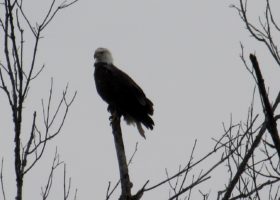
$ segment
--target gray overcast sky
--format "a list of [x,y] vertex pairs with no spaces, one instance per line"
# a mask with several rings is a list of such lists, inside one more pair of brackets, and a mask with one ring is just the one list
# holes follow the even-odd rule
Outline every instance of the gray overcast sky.
[[[236,123],[246,118],[247,108],[252,96],[253,80],[243,66],[239,57],[241,40],[244,44],[246,53],[255,52],[261,63],[268,64],[264,70],[272,97],[275,97],[275,85],[279,83],[279,69],[262,46],[250,38],[236,12],[228,6],[239,1],[179,0],[143,0],[139,1],[123,0],[80,0],[79,2],[58,14],[46,30],[40,44],[37,66],[46,65],[45,69],[38,79],[34,81],[25,112],[26,116],[25,128],[31,127],[30,120],[34,109],[41,110],[41,97],[47,98],[50,77],[54,77],[55,93],[59,97],[62,89],[69,83],[70,94],[77,90],[78,95],[71,109],[62,132],[57,138],[48,145],[45,157],[27,177],[24,196],[28,199],[38,199],[41,187],[46,181],[56,145],[61,157],[67,164],[67,174],[72,177],[72,187],[78,187],[78,199],[104,199],[108,181],[116,182],[119,176],[112,134],[108,119],[109,115],[106,110],[107,105],[101,100],[96,91],[93,78],[93,54],[95,49],[100,46],[109,48],[113,54],[115,65],[128,73],[142,88],[155,105],[155,131],[146,131],[147,140],[142,139],[135,127],[128,127],[123,123],[123,133],[127,155],[132,155],[136,142],[139,142],[137,153],[130,168],[131,178],[134,184],[133,189],[137,189],[149,179],[152,185],[165,178],[165,168],[169,169],[170,173],[178,171],[178,166],[186,163],[195,139],[199,139],[195,156],[198,158],[209,150],[214,143],[211,138],[218,137],[223,133],[222,122],[228,124],[231,112]],[[13,182],[12,154],[13,142],[11,131],[10,116],[4,119],[1,114],[0,126],[6,128],[0,133],[5,139],[0,141],[1,149],[0,156],[5,158],[6,191],[10,200],[14,197]],[[49,1],[39,0],[26,3],[25,9],[33,23],[41,20]],[[217,189],[222,189],[227,179],[221,176],[203,185],[206,193],[212,188],[213,195]],[[146,193],[144,199],[166,199],[168,195],[168,186]],[[55,184],[50,199],[58,199],[62,193],[62,172],[58,171],[55,178]],[[250,7],[262,15],[262,8],[260,4]],[[0,101],[6,103],[2,93]],[[27,50],[30,44],[27,37]],[[7,108],[0,108],[8,112]]]

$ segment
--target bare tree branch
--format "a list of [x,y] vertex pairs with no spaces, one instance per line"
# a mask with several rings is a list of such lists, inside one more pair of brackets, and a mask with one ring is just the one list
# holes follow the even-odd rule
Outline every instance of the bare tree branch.
[[2,193],[3,197],[3,200],[6,200],[5,189],[4,190],[4,185],[3,170],[4,160],[2,157],[1,166],[0,176],[1,186]]
[[270,133],[276,149],[278,153],[279,159],[280,157],[280,140],[277,128],[277,124],[275,120],[273,110],[268,98],[268,96],[265,87],[264,81],[256,56],[255,56],[252,54],[250,54],[250,59],[254,68],[258,82],[258,85],[261,98],[263,102],[263,107],[264,109],[267,122],[266,127]]
[[271,10],[270,1],[266,0],[266,7],[264,19],[265,23],[264,21],[263,23],[259,16],[259,24],[261,28],[259,28],[255,25],[250,22],[248,18],[248,11],[247,6],[248,0],[239,0],[239,6],[233,5],[230,6],[234,8],[237,10],[237,11],[240,17],[245,24],[247,29],[252,36],[258,41],[265,44],[271,54],[276,62],[280,67],[280,57],[277,45],[275,45],[275,41],[273,39],[273,30],[280,32],[278,31],[280,31],[279,27],[275,21],[273,14]]
[[[1,30],[3,29],[3,35],[4,43],[2,47],[6,61],[0,61],[0,88],[7,97],[12,113],[14,128],[14,166],[16,178],[16,200],[22,200],[22,193],[24,176],[37,162],[41,157],[44,151],[47,142],[59,133],[63,125],[70,106],[75,98],[76,94],[71,98],[69,103],[66,99],[67,89],[63,92],[63,96],[61,100],[61,105],[56,109],[63,111],[62,106],[64,106],[64,114],[55,133],[49,135],[48,131],[45,132],[46,134],[44,139],[38,128],[36,121],[36,110],[34,113],[31,127],[31,131],[26,144],[23,145],[22,136],[23,107],[32,81],[40,74],[44,67],[41,68],[35,73],[36,64],[39,42],[41,38],[41,34],[46,25],[51,22],[55,14],[52,15],[53,5],[48,9],[48,13],[44,22],[40,25],[36,27],[38,29],[33,28],[32,24],[23,10],[23,0],[4,0],[1,4],[1,8],[4,11],[0,18],[0,24]],[[34,36],[34,45],[30,63],[24,63],[24,31],[26,27],[22,26],[22,20],[27,22],[27,29],[29,28]],[[77,0],[70,2],[64,1],[56,10],[60,10],[74,4]],[[57,118],[55,114],[52,119],[52,123],[47,125],[51,126],[56,123],[53,121]],[[32,160],[29,160],[31,156],[36,157]]]
[[41,192],[42,200],[46,200],[48,197],[50,193],[53,182],[53,178],[55,170],[64,162],[60,161],[59,155],[57,151],[57,149],[56,147],[55,154],[53,160],[51,169],[50,173],[48,177],[48,180],[44,188],[41,188]]
[[68,1],[66,0],[57,7],[55,11],[51,14],[51,12],[53,8],[53,6],[56,0],[53,0],[53,1],[49,10],[49,11],[46,16],[41,25],[42,30],[43,29],[52,21],[54,17],[59,11],[72,5],[78,1],[79,0],[74,0],[70,2],[66,2]]
[[123,142],[121,129],[120,124],[120,117],[116,114],[118,113],[114,113],[113,115],[112,113],[112,119],[111,124],[112,126],[114,139],[116,150],[118,160],[120,176],[121,184],[121,190],[122,192],[120,197],[119,200],[131,200],[132,196],[131,195],[131,190],[132,184],[130,181],[129,175],[124,146]]
[[[69,110],[77,94],[77,92],[76,91],[72,97],[71,96],[70,102],[67,102],[66,98],[68,87],[67,85],[63,93],[60,101],[56,109],[55,110],[53,115],[50,114],[51,110],[53,91],[53,81],[51,81],[51,85],[49,93],[48,101],[47,106],[47,111],[45,111],[45,106],[42,99],[42,104],[44,123],[45,128],[44,132],[44,138],[41,138],[41,132],[35,125],[35,129],[36,133],[39,135],[39,140],[36,142],[34,137],[32,149],[30,147],[27,153],[27,156],[32,154],[35,153],[35,158],[28,167],[24,170],[24,174],[25,174],[30,170],[32,169],[35,164],[39,161],[43,154],[44,153],[47,142],[52,139],[57,135],[59,134],[63,126],[67,116]],[[62,112],[62,108],[64,110],[63,113],[62,117],[58,125],[57,129],[52,131],[52,134],[50,131],[52,127],[53,129],[54,123],[58,118],[58,112]],[[64,105],[64,109],[63,108]]]
[[[110,192],[111,182],[109,182],[107,189],[106,196],[106,200],[109,200],[111,196],[114,192],[118,186],[120,182],[120,180],[117,181],[117,182],[111,191]],[[131,164],[134,157],[138,149],[138,141],[135,146],[135,147],[134,151],[129,160],[128,165],[129,166]]]

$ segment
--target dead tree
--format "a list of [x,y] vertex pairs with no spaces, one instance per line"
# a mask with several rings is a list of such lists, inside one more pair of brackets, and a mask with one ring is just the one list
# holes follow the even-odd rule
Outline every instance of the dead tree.
[[[42,156],[48,142],[56,136],[60,131],[64,123],[70,107],[76,95],[76,92],[68,101],[66,97],[68,85],[62,93],[62,96],[56,107],[52,101],[53,92],[53,81],[51,81],[51,86],[47,103],[42,99],[43,119],[43,128],[38,128],[37,111],[33,112],[31,127],[29,131],[29,136],[24,135],[22,128],[23,118],[27,118],[32,116],[23,116],[23,109],[28,96],[28,93],[32,85],[33,80],[37,78],[45,66],[38,68],[37,57],[39,44],[44,31],[59,11],[75,3],[78,0],[69,1],[65,1],[57,7],[55,7],[56,0],[53,0],[45,15],[44,19],[40,23],[33,25],[24,10],[24,0],[4,0],[0,3],[1,13],[3,15],[0,19],[0,29],[2,38],[5,43],[1,46],[1,50],[4,56],[3,60],[0,60],[0,85],[1,91],[0,95],[5,95],[8,101],[12,114],[12,119],[14,127],[14,164],[16,179],[16,187],[17,191],[15,200],[23,200],[23,188],[25,175],[32,169]],[[24,47],[25,41],[25,30],[32,31],[34,45],[31,52],[27,52]],[[31,62],[29,63],[23,59],[26,54],[31,55]],[[27,144],[24,143],[23,137],[28,137]],[[3,179],[1,174],[1,182],[3,187]],[[57,117],[61,112],[62,118]],[[2,187],[3,195],[4,192]]]

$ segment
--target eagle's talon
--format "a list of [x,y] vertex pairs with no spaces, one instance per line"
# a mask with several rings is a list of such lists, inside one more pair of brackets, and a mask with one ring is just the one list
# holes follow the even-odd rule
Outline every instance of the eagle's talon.
[[113,112],[113,106],[109,105],[108,104],[107,111],[111,113]]
[[110,124],[110,126],[112,126],[114,119],[115,118],[111,115],[109,118]]

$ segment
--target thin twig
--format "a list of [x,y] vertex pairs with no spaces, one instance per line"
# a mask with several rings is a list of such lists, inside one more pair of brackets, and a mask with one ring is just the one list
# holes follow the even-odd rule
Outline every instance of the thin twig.
[[6,198],[4,186],[3,170],[4,160],[4,158],[2,158],[1,165],[0,177],[1,183],[1,191],[2,189],[3,200],[6,200]]

